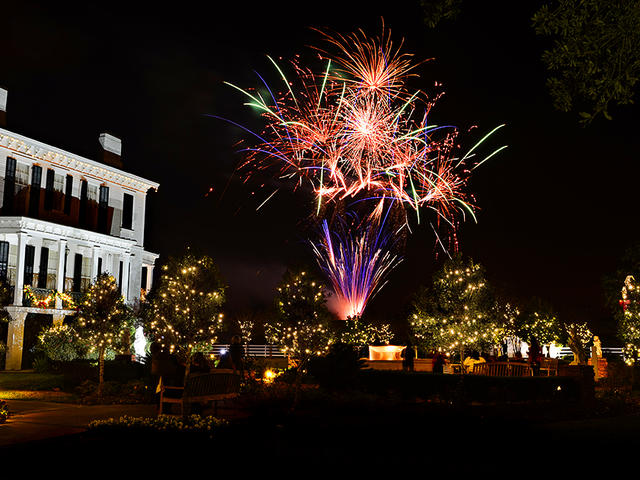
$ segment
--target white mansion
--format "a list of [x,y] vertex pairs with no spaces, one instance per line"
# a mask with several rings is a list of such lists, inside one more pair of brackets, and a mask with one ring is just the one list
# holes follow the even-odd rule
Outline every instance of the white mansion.
[[68,308],[67,300],[88,287],[99,273],[108,272],[114,276],[127,303],[134,305],[151,286],[153,267],[158,255],[144,250],[145,201],[148,190],[158,188],[158,183],[121,171],[121,141],[108,134],[100,134],[99,141],[103,151],[102,162],[91,160],[5,130],[7,90],[0,90],[0,277],[12,288],[12,302],[6,309],[10,316],[7,335],[6,370],[17,370],[22,368],[25,321],[29,313],[50,314],[54,324],[58,324],[75,311]]

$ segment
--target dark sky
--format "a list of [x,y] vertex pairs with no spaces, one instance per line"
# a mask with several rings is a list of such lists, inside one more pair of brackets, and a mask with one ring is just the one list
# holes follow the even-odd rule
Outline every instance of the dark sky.
[[[256,5],[244,2],[212,2],[205,8],[187,1],[163,9],[158,2],[65,3],[3,2],[3,26],[0,30],[0,84],[9,90],[8,129],[87,157],[97,158],[98,134],[106,130],[122,138],[125,169],[162,184],[149,209],[147,248],[164,256],[181,252],[187,244],[213,255],[229,284],[230,309],[257,308],[270,304],[274,289],[286,265],[313,262],[302,227],[309,200],[302,194],[283,192],[256,212],[266,194],[232,173],[242,159],[234,146],[243,136],[240,130],[206,115],[219,115],[256,128],[256,116],[244,106],[242,97],[221,82],[226,80],[245,87],[258,85],[253,69],[271,76],[273,72],[264,55],[289,58],[297,53],[312,59],[308,46],[320,40],[312,26],[348,33],[357,27],[378,35],[383,18],[396,41],[405,38],[405,49],[420,58],[435,58],[419,67],[421,78],[412,80],[412,87],[430,90],[436,81],[443,83],[446,93],[432,112],[433,121],[457,125],[463,131],[476,124],[479,132],[506,123],[486,147],[510,146],[476,171],[470,186],[479,207],[478,224],[466,223],[460,230],[461,250],[484,265],[493,285],[520,304],[534,295],[548,301],[569,321],[587,321],[606,337],[613,323],[604,307],[602,276],[613,271],[625,248],[639,238],[636,217],[638,162],[637,107],[613,108],[614,121],[597,120],[588,128],[579,127],[576,115],[554,112],[544,84],[545,72],[539,57],[546,43],[534,35],[530,19],[539,1],[467,2],[460,18],[433,31],[423,26],[419,2],[326,2],[265,2]],[[433,234],[423,224],[408,240],[404,262],[391,274],[388,286],[373,300],[367,313],[378,320],[400,318],[417,285],[428,283],[436,261]]]

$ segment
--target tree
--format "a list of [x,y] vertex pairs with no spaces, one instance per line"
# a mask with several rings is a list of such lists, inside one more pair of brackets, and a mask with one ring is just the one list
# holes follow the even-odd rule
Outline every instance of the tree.
[[618,328],[618,337],[624,342],[624,358],[626,363],[630,365],[635,364],[638,359],[638,352],[640,352],[640,289],[636,284],[635,278],[629,274],[622,285],[620,306],[616,315]]
[[564,326],[567,343],[574,355],[574,360],[580,365],[586,365],[588,361],[588,346],[593,338],[593,334],[589,329],[586,323],[580,324],[572,323]]
[[456,256],[444,264],[443,268],[434,275],[432,288],[421,290],[413,303],[413,310],[409,322],[415,342],[427,349],[435,349],[448,353],[459,352],[462,360],[466,349],[482,350],[498,343],[501,337],[501,330],[493,315],[492,308],[494,303],[486,281],[482,266],[457,254]]
[[617,317],[622,314],[621,303],[621,290],[625,285],[626,280],[628,276],[640,271],[640,244],[635,244],[627,248],[624,252],[617,266],[616,271],[603,277],[603,286],[605,297],[605,301],[607,306],[613,315]]
[[339,342],[354,346],[365,346],[378,343],[387,344],[390,342],[394,335],[389,324],[383,324],[377,325],[364,321],[359,317],[353,317],[340,322],[341,326],[338,336]]
[[84,299],[78,308],[77,330],[79,339],[89,348],[89,352],[98,352],[99,368],[99,378],[98,395],[101,395],[104,382],[104,360],[107,349],[118,349],[129,346],[127,341],[123,342],[123,338],[129,333],[134,321],[133,312],[125,304],[119,288],[114,277],[107,274],[100,274],[86,293]]
[[310,359],[314,356],[318,356],[326,354],[333,340],[329,327],[329,320],[330,316],[326,306],[326,287],[305,270],[297,271],[287,270],[277,290],[275,301],[278,314],[278,319],[265,323],[265,335],[268,341],[282,346],[284,352],[296,361],[297,380],[299,381],[299,374]]
[[503,301],[501,302],[496,301],[494,308],[495,310],[496,317],[502,331],[502,340],[512,347],[513,352],[520,351],[523,328],[523,317],[518,307],[512,303]]
[[536,34],[554,38],[553,48],[544,51],[542,58],[550,73],[547,83],[556,109],[566,112],[578,108],[582,123],[588,123],[601,114],[607,119],[611,119],[608,109],[611,104],[632,104],[636,85],[640,76],[640,3],[635,0],[620,0],[605,2],[598,0],[557,0],[552,7],[544,5],[535,13],[532,19]]
[[563,333],[563,328],[556,314],[550,305],[542,300],[537,298],[533,298],[522,313],[523,318],[521,329],[521,337],[530,343],[534,338],[541,347],[545,345],[549,346],[553,343],[559,341]]
[[185,365],[185,383],[189,374],[193,355],[197,352],[204,351],[214,343],[222,327],[222,307],[224,303],[226,286],[212,259],[207,256],[197,256],[188,251],[182,257],[170,259],[162,268],[162,274],[157,285],[148,298],[142,310],[143,324],[146,335],[158,343],[165,352],[176,355]]
[[420,0],[420,4],[423,10],[424,16],[424,23],[430,28],[436,28],[441,21],[448,20],[453,20],[460,14],[462,7],[462,0]]
[[[553,44],[542,53],[542,59],[549,73],[546,83],[556,109],[564,112],[577,111],[582,124],[586,125],[600,115],[611,120],[609,109],[611,105],[632,104],[640,74],[640,3],[635,0],[604,1],[600,0],[554,0],[548,4],[542,5],[532,16],[532,26],[537,36],[550,38]],[[462,12],[463,0],[421,0],[425,25],[434,29],[446,20],[454,20]]]

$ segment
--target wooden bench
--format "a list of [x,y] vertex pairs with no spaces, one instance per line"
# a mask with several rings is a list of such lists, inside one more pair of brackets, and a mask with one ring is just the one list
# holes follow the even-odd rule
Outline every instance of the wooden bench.
[[491,362],[489,363],[482,363],[474,364],[472,373],[475,375],[498,376],[531,376],[532,374],[530,366],[528,364],[507,362]]
[[168,386],[161,383],[160,388],[160,397],[159,414],[162,414],[164,403],[175,403],[180,404],[181,410],[181,415],[184,415],[185,408],[185,404],[214,402],[214,416],[217,411],[217,401],[224,400],[238,396],[240,388],[240,374],[230,369],[218,369],[209,373],[195,374],[188,376],[185,387]]
[[546,357],[541,360],[540,369],[540,375],[553,376],[558,376],[558,363],[559,365],[558,359],[552,358],[546,358]]

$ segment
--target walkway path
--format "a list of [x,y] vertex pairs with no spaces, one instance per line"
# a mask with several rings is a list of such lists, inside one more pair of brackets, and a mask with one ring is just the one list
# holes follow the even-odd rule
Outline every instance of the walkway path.
[[7,400],[10,416],[5,424],[0,424],[0,447],[25,442],[44,439],[82,432],[87,429],[88,424],[93,420],[125,415],[136,416],[154,416],[157,408],[153,405],[84,405],[38,401],[20,400]]

